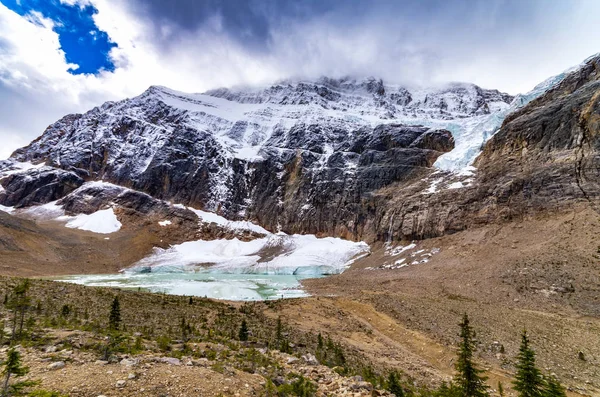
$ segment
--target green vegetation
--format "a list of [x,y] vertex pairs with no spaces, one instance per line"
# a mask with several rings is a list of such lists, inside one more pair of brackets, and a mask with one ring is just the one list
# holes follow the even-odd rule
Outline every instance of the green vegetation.
[[313,397],[317,391],[317,387],[315,383],[299,374],[295,374],[291,376],[291,382],[282,385],[277,388],[277,396],[282,397],[292,396],[305,397]]
[[4,378],[2,389],[2,397],[15,396],[23,395],[23,390],[28,387],[35,385],[37,383],[30,381],[26,381],[10,383],[11,377],[20,377],[25,375],[29,372],[29,368],[28,368],[22,364],[20,354],[14,348],[10,348],[7,353],[7,357],[3,364],[2,374]]
[[455,382],[462,395],[466,397],[485,397],[489,396],[488,387],[485,382],[487,377],[480,375],[484,372],[477,367],[473,361],[473,353],[475,349],[474,333],[469,321],[468,315],[464,314],[463,320],[460,324],[460,333],[461,341],[456,366],[457,374],[455,378]]
[[399,378],[396,372],[390,372],[387,382],[386,387],[387,390],[392,393],[397,397],[404,397],[404,391],[400,383]]
[[243,319],[241,324],[238,335],[240,341],[248,341],[249,332],[246,321],[247,320]]
[[[278,313],[281,304],[276,302],[251,302],[234,306],[204,298],[182,297],[123,290],[116,297],[114,290],[106,288],[88,288],[36,280],[25,281],[0,278],[0,287],[5,293],[5,324],[0,325],[0,344],[19,345],[25,347],[48,346],[47,329],[52,328],[86,331],[97,337],[78,349],[96,352],[99,358],[111,362],[119,359],[119,354],[137,354],[150,351],[177,358],[207,359],[215,371],[230,374],[233,369],[263,376],[265,380],[263,396],[313,396],[316,392],[316,384],[301,375],[289,376],[268,351],[274,349],[298,357],[309,353],[315,356],[319,363],[330,367],[337,373],[344,376],[359,376],[375,388],[387,390],[397,396],[426,397],[485,397],[490,395],[485,375],[474,360],[477,344],[476,335],[466,314],[460,324],[460,343],[457,351],[456,374],[451,382],[443,384],[435,390],[415,385],[407,375],[397,368],[374,367],[358,353],[347,348],[343,341],[321,332],[315,334],[298,329],[284,322],[284,317]],[[555,377],[544,377],[535,366],[535,354],[524,331],[516,364],[517,371],[514,387],[520,397],[565,397],[565,389]],[[9,349],[9,357],[2,363],[7,387],[4,396],[23,395],[61,397],[60,392],[35,390],[35,383],[15,382],[26,369],[21,363],[18,349]],[[498,383],[497,394],[503,396],[505,392],[502,385]],[[67,339],[60,342],[63,348],[72,348]],[[8,329],[5,335],[2,331],[5,325]]]
[[529,341],[526,330],[522,332],[522,338],[516,365],[517,371],[513,384],[514,388],[519,394],[520,397],[542,397],[544,394],[544,380],[540,371],[535,365],[535,354],[529,345]]
[[115,296],[111,306],[108,325],[109,325],[109,329],[115,331],[119,330],[120,324],[121,324],[120,303],[118,297],[119,296]]
[[30,305],[31,301],[30,297],[27,295],[30,287],[30,280],[25,279],[15,286],[10,297],[6,300],[7,304],[6,305],[8,309],[13,311],[11,339],[11,343],[22,338],[25,314]]
[[[483,371],[477,368],[472,359],[475,347],[474,338],[474,332],[470,325],[468,316],[465,314],[460,324],[461,330],[460,334],[461,338],[456,366],[457,372],[454,381],[449,384],[444,382],[436,391],[430,394],[435,397],[478,397],[489,396],[489,387],[484,383],[487,378],[482,375]],[[565,389],[554,376],[545,378],[535,364],[535,352],[531,349],[527,332],[523,331],[521,338],[521,344],[517,358],[515,379],[513,383],[513,387],[519,397],[566,397]],[[505,393],[503,385],[499,381],[497,393],[502,397]],[[423,395],[428,395],[426,391]]]
[[544,392],[544,397],[566,397],[565,389],[560,383],[554,376],[551,376],[546,379],[546,386]]

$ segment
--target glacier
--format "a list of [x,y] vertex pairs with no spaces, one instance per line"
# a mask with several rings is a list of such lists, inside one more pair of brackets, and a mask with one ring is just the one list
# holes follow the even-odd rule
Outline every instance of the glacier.
[[481,151],[484,145],[500,128],[507,115],[521,108],[559,84],[568,74],[578,69],[600,54],[589,57],[580,64],[567,69],[557,75],[553,76],[538,84],[530,92],[516,95],[507,107],[503,107],[488,115],[476,117],[456,123],[449,123],[444,127],[452,132],[455,140],[455,148],[451,151],[440,156],[433,165],[439,169],[454,172],[462,172],[469,169]]
[[319,238],[313,235],[289,235],[279,233],[248,241],[241,241],[236,238],[231,239],[203,240],[185,242],[166,249],[156,248],[153,254],[124,270],[125,273],[176,273],[180,272],[242,274],[316,276],[338,274],[344,270],[355,260],[369,253],[370,247],[365,242],[354,242],[333,237]]

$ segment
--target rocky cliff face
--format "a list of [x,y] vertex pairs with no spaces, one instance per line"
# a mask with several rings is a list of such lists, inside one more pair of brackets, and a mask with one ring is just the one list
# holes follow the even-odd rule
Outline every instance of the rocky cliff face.
[[[600,207],[600,157],[600,57],[595,57],[568,75],[556,86],[521,109],[508,115],[501,128],[487,143],[475,163],[477,173],[465,179],[450,174],[440,178],[433,174],[427,180],[395,185],[380,191],[374,199],[371,230],[377,230],[379,239],[426,238],[465,229],[471,226],[504,220],[517,219],[530,215],[572,208],[576,204],[589,205],[597,211]],[[465,182],[454,182],[458,178]],[[438,189],[430,189],[433,184]]]
[[[162,199],[219,213],[231,219],[252,219],[270,230],[335,235],[356,239],[422,238],[459,230],[477,222],[492,220],[581,199],[595,198],[597,108],[594,59],[546,94],[508,116],[501,129],[486,145],[476,164],[480,170],[473,175],[441,172],[433,166],[439,156],[470,143],[465,139],[485,141],[488,129],[500,122],[508,112],[528,102],[493,90],[485,90],[467,83],[426,90],[387,85],[376,79],[321,79],[315,82],[285,82],[260,90],[217,90],[202,94],[186,94],[154,86],[138,97],[115,103],[110,102],[81,115],[68,115],[49,127],[40,138],[14,153],[2,166],[0,205],[25,206],[57,200],[73,191],[86,181],[105,180]],[[23,161],[39,165],[21,171]],[[472,156],[473,152],[460,151],[459,157]]]

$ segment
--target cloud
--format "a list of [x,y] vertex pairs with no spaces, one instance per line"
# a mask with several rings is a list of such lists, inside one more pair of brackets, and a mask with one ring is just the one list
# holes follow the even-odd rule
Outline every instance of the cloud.
[[434,84],[447,81],[469,81],[488,88],[496,88],[513,93],[527,91],[539,82],[597,52],[600,30],[594,18],[600,9],[596,1],[565,2],[494,0],[477,1],[455,0],[451,1],[429,0],[409,2],[348,0],[343,2],[328,0],[301,2],[282,0],[215,1],[101,0],[60,0],[66,4],[95,7],[92,17],[95,27],[86,31],[104,32],[109,40],[117,45],[109,49],[108,56],[115,70],[100,70],[95,74],[72,74],[68,71],[75,67],[62,45],[54,24],[66,22],[52,20],[39,13],[18,15],[0,3],[0,140],[0,158],[41,134],[46,126],[68,113],[82,112],[107,100],[116,100],[139,94],[150,85],[157,84],[188,92],[199,92],[220,86],[265,84],[287,77],[316,77],[322,75],[374,75],[389,81],[408,84]]

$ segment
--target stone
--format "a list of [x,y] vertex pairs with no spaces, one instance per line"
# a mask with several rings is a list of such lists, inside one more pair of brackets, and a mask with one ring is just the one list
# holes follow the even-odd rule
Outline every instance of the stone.
[[57,361],[48,365],[48,369],[52,370],[56,370],[64,368],[66,366],[65,362],[61,361]]
[[286,364],[290,365],[299,363],[299,359],[296,357],[289,357],[288,359],[287,357]]
[[177,358],[171,357],[164,357],[160,359],[161,362],[166,363],[170,365],[174,365],[178,366],[181,365],[181,361]]
[[313,354],[309,353],[306,354],[302,356],[302,358],[307,365],[311,365],[314,366],[319,365],[319,363],[317,359]]
[[126,386],[127,382],[126,380],[118,380],[115,385],[118,388],[124,388]]
[[139,361],[140,360],[128,358],[130,359],[125,358],[120,361],[120,365],[122,365],[128,367],[132,367],[138,365]]

